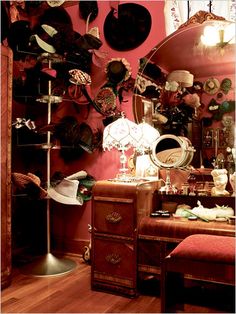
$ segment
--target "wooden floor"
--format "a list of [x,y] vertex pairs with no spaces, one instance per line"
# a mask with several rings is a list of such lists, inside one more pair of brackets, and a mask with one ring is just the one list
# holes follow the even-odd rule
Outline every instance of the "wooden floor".
[[[140,296],[134,299],[124,297],[102,292],[92,291],[90,287],[90,266],[85,263],[81,258],[74,258],[77,263],[76,269],[65,275],[50,277],[37,277],[27,276],[20,273],[19,269],[15,268],[13,270],[12,284],[7,288],[2,291],[1,298],[1,313],[160,313],[160,302],[158,281],[145,281],[140,287]],[[228,303],[220,291],[220,297],[223,301],[215,307],[212,305],[202,306],[194,304],[185,304],[184,312],[189,313],[234,313],[234,311],[227,311]],[[215,300],[219,299],[215,294]],[[224,306],[226,301],[226,309]]]

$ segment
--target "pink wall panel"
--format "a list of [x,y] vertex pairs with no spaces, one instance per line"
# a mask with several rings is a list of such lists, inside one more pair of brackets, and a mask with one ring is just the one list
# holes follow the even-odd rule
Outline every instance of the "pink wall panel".
[[[89,24],[89,28],[94,26],[98,26],[100,31],[100,38],[103,44],[100,50],[108,53],[107,60],[111,58],[122,57],[126,58],[130,64],[132,69],[132,77],[135,78],[138,70],[139,59],[144,56],[159,42],[165,37],[164,16],[164,1],[132,1],[144,6],[148,9],[152,17],[152,23],[151,30],[148,37],[143,44],[133,50],[121,52],[111,49],[107,44],[104,38],[103,31],[103,25],[106,17],[110,10],[109,1],[98,1],[99,12],[97,17],[93,22]],[[107,152],[97,151],[90,155],[86,153],[80,158],[74,162],[66,163],[60,157],[56,151],[52,155],[52,167],[51,172],[60,171],[68,175],[83,169],[93,176],[98,180],[106,179],[114,177],[119,168],[119,155],[117,151]],[[62,237],[70,242],[74,239],[88,239],[89,237],[87,226],[91,221],[91,200],[81,207],[79,206],[63,206],[63,210],[58,210],[60,203],[52,203],[54,211],[54,223],[53,232],[56,237]],[[87,109],[84,107],[79,107],[80,112],[79,114],[72,104],[61,103],[57,109],[54,118],[55,122],[64,116],[69,115],[75,115],[79,120],[83,120]],[[80,18],[78,5],[74,5],[66,8],[71,17],[73,22],[74,30],[81,34],[85,34],[85,21]],[[92,92],[95,96],[97,89],[105,83],[105,77],[104,68],[99,68],[94,66],[92,70],[92,84],[93,88]],[[92,126],[93,130],[97,128],[103,128],[102,120],[104,117],[91,108],[89,115],[85,122]],[[133,120],[132,107],[132,92],[124,93],[124,102],[121,107],[125,112],[128,118]],[[128,1],[120,1],[120,3],[125,3]]]

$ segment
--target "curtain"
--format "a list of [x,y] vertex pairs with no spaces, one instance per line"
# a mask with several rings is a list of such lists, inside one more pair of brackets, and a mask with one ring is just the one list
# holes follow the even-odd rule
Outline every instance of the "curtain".
[[219,16],[221,16],[231,21],[236,21],[236,0],[214,0],[210,1],[206,0],[195,0],[191,1],[183,0],[165,0],[164,15],[165,13],[165,22],[166,34],[167,36],[178,29],[179,26],[185,22],[198,11],[201,10],[213,13]]

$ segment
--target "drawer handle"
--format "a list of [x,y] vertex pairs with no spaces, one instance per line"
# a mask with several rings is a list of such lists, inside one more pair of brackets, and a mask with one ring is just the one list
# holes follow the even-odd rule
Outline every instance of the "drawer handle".
[[121,258],[119,254],[115,254],[113,253],[111,254],[110,254],[105,257],[106,261],[114,265],[118,264],[119,262],[120,264]]
[[110,223],[116,224],[120,222],[122,220],[122,216],[117,212],[113,212],[109,214],[108,214],[105,219]]

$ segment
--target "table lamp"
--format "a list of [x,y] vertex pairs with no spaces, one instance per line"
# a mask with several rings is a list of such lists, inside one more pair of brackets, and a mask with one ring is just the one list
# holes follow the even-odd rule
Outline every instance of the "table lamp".
[[133,147],[137,147],[139,142],[142,138],[142,132],[140,127],[135,123],[129,120],[125,116],[123,112],[121,117],[112,123],[105,127],[103,134],[103,150],[110,150],[114,148],[121,151],[120,161],[121,165],[119,172],[116,177],[117,180],[122,181],[131,181],[131,176],[127,173],[128,169],[126,165],[127,161],[127,158],[125,153],[129,148]]

